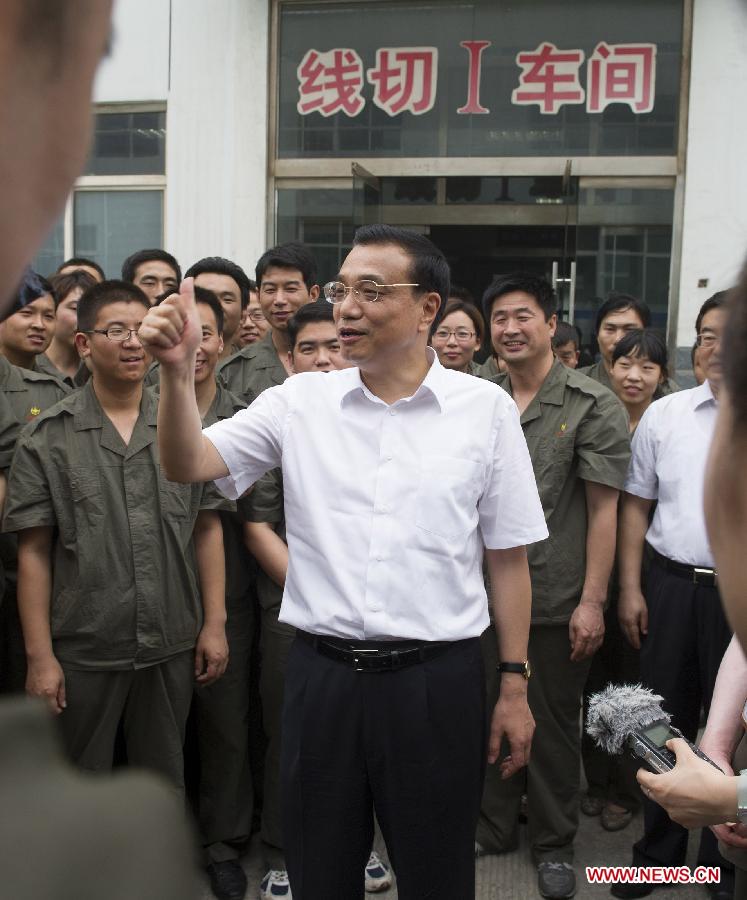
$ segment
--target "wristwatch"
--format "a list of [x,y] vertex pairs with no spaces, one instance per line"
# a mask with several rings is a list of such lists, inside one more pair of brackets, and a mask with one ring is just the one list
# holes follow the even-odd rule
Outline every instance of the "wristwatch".
[[514,662],[500,662],[497,667],[498,673],[512,673],[521,674],[527,682],[531,674],[531,668],[528,660],[520,663]]

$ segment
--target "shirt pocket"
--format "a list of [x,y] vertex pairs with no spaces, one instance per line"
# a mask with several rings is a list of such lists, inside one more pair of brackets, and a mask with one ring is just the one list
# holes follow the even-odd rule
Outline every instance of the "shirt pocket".
[[416,526],[426,532],[450,540],[454,540],[467,535],[476,527],[478,520],[477,503],[483,489],[484,479],[484,466],[471,460],[444,456],[428,456],[421,459],[416,504]]
[[160,500],[162,518],[173,521],[177,520],[182,521],[189,518],[191,510],[192,485],[165,481],[161,481],[159,486]]
[[76,523],[79,527],[86,525],[99,526],[104,514],[104,504],[99,471],[95,468],[79,466],[66,469],[66,478],[67,486],[74,508]]
[[571,431],[560,436],[555,435],[542,438],[538,443],[533,462],[535,477],[543,508],[553,507],[568,477],[574,461],[574,435]]

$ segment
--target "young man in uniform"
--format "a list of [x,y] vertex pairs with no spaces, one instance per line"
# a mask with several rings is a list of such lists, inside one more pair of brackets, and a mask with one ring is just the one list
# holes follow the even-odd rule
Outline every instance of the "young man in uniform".
[[183,787],[182,745],[194,680],[208,684],[222,675],[226,661],[223,541],[217,511],[226,504],[202,484],[178,485],[167,481],[159,466],[156,443],[157,398],[141,386],[149,358],[136,334],[150,303],[141,290],[126,282],[104,282],[87,292],[78,309],[78,349],[91,364],[92,378],[84,387],[41,415],[20,437],[9,475],[3,528],[19,534],[18,601],[28,660],[27,694],[44,699],[52,712],[59,714],[63,737],[72,759],[85,770],[105,771],[111,768],[117,731],[122,721],[129,763],[160,771],[180,791]]
[[[286,662],[295,634],[295,629],[279,621],[280,606],[287,572],[288,558],[284,512],[282,470],[277,467],[261,478],[247,499],[248,520],[244,527],[247,545],[260,567],[257,580],[257,592],[262,612],[261,641],[262,666],[260,686],[264,728],[268,743],[265,759],[262,822],[262,838],[267,872],[261,884],[261,900],[272,900],[277,897],[292,900],[283,851],[280,809],[280,762],[281,718]],[[289,360],[293,373],[318,371],[327,372],[346,367],[333,318],[333,307],[325,299],[303,305],[289,321],[288,330],[290,343]],[[372,852],[365,870],[365,888],[369,891],[387,890],[391,883],[391,874],[376,853]]]
[[54,275],[50,282],[56,303],[56,321],[54,335],[46,352],[38,355],[35,361],[35,370],[53,376],[73,389],[85,383],[90,376],[90,372],[80,358],[75,343],[75,336],[77,325],[77,308],[78,302],[83,293],[95,284],[99,282],[80,268],[64,275]]
[[17,291],[14,303],[5,311],[0,319],[0,354],[7,359],[11,364],[30,371],[36,371],[36,358],[47,350],[55,333],[56,321],[56,305],[51,285],[46,279],[29,269]]
[[256,267],[256,280],[260,304],[270,328],[269,333],[260,341],[240,351],[219,368],[220,377],[233,393],[249,404],[266,388],[283,383],[290,372],[288,360],[289,343],[287,333],[287,320],[303,305],[319,297],[315,260],[309,250],[300,243],[287,243],[268,250],[260,258]]
[[167,473],[178,480],[219,479],[224,490],[239,496],[264,473],[282,464],[289,560],[280,619],[298,629],[286,668],[281,763],[284,845],[291,889],[304,900],[360,896],[372,841],[374,805],[397,877],[401,900],[427,896],[437,900],[473,896],[475,880],[473,846],[484,768],[486,742],[483,669],[478,637],[489,621],[482,571],[483,550],[491,574],[504,684],[492,717],[489,759],[495,762],[505,735],[511,750],[500,766],[507,777],[526,763],[533,725],[526,699],[526,646],[531,598],[525,546],[547,534],[514,402],[489,382],[442,368],[428,343],[429,331],[448,292],[448,263],[434,245],[421,235],[381,224],[360,229],[335,281],[325,286],[325,296],[334,304],[338,337],[351,368],[328,373],[302,373],[261,394],[249,408],[203,432],[192,386],[194,356],[200,337],[191,283],[148,314],[140,333],[162,364],[159,442]]
[[[651,315],[649,308],[645,303],[630,295],[612,291],[597,311],[595,323],[595,331],[601,359],[596,364],[579,368],[580,372],[592,378],[612,391],[613,389],[610,373],[612,365],[612,353],[619,340],[629,331],[650,327]],[[679,390],[679,386],[670,378],[658,387],[654,397],[656,399]]]
[[182,277],[180,267],[175,257],[164,250],[155,248],[140,250],[131,255],[123,262],[121,274],[122,280],[135,284],[145,293],[151,304],[155,303],[158,296],[164,292],[177,290]]
[[223,308],[223,348],[220,359],[224,360],[238,352],[241,348],[237,341],[243,313],[249,302],[250,280],[242,268],[230,260],[219,257],[206,257],[193,264],[185,274],[185,277],[194,277],[196,287],[206,288],[216,295]]
[[[601,644],[604,632],[603,614],[615,550],[618,495],[623,486],[630,453],[626,413],[615,396],[599,384],[569,368],[554,357],[551,343],[556,323],[556,298],[547,280],[530,275],[515,274],[496,279],[485,292],[483,303],[493,342],[509,371],[496,379],[518,405],[550,536],[528,549],[533,601],[529,648],[532,677],[529,683],[529,701],[537,726],[532,756],[526,771],[502,782],[490,769],[487,775],[477,836],[477,852],[501,852],[515,848],[518,814],[522,793],[527,793],[529,833],[541,895],[552,898],[570,897],[574,894],[573,843],[578,826],[581,748],[579,716],[582,694],[592,655]],[[490,628],[485,641],[486,660],[494,656],[495,638]]]
[[[239,500],[237,511],[221,511],[226,570],[226,634],[229,651],[229,660],[223,677],[213,684],[196,686],[193,706],[199,749],[199,773],[198,818],[213,893],[221,900],[241,900],[246,893],[247,879],[239,860],[250,838],[253,809],[253,790],[249,759],[249,731],[260,724],[250,722],[250,664],[255,626],[254,586],[255,567],[244,546],[242,528],[245,501]],[[223,348],[224,306],[210,289],[195,286],[195,297],[202,330],[202,339],[195,361],[195,394],[201,419],[205,426],[229,417],[246,405],[216,381],[216,369]]]

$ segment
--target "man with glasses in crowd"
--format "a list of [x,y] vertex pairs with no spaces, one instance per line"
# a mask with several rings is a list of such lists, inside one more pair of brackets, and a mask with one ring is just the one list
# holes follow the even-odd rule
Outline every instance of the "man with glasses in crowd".
[[306,900],[359,896],[372,839],[374,805],[397,877],[400,900],[429,896],[434,900],[473,896],[475,884],[473,845],[483,779],[486,738],[482,660],[478,638],[489,622],[482,570],[483,545],[491,578],[502,668],[502,690],[492,718],[489,760],[495,761],[505,736],[511,752],[499,765],[506,778],[526,763],[534,724],[526,700],[526,652],[531,598],[525,544],[546,538],[547,532],[515,403],[493,384],[443,368],[427,345],[430,329],[448,292],[449,272],[445,257],[425,237],[385,225],[361,228],[336,280],[324,289],[334,307],[339,340],[351,368],[329,373],[303,373],[264,393],[245,411],[202,432],[191,383],[199,331],[191,285],[148,314],[139,333],[162,363],[159,439],[162,463],[172,480],[217,480],[225,492],[238,497],[267,470],[283,466],[289,563],[280,619],[298,628],[286,675],[281,771],[285,846],[291,889]]
[[[719,666],[731,636],[720,601],[714,564],[705,528],[703,496],[706,461],[715,427],[722,371],[720,343],[725,321],[727,292],[723,291],[705,301],[696,319],[696,333],[706,380],[696,388],[672,394],[653,403],[643,416],[633,438],[631,466],[625,484],[619,543],[620,583],[619,617],[624,632],[634,648],[639,648],[642,683],[664,697],[674,725],[694,742],[698,729],[701,706],[708,712]],[[688,830],[672,822],[661,807],[647,798],[644,802],[644,835],[633,847],[634,866],[675,866],[685,864]],[[734,876],[718,853],[714,833],[703,829],[698,856],[698,865],[722,866],[721,883],[711,886],[714,897],[730,898]],[[650,894],[655,884],[618,884],[611,889],[614,897],[635,898]],[[644,541],[654,550],[643,591],[641,580]]]

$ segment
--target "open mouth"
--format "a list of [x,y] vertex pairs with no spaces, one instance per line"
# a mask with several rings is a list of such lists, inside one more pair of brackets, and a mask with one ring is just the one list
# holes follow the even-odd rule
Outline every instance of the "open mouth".
[[504,349],[510,352],[514,352],[521,349],[525,346],[525,342],[521,341],[504,341],[502,345]]
[[349,327],[343,327],[338,330],[338,338],[343,342],[347,343],[352,342],[364,336],[365,332]]

